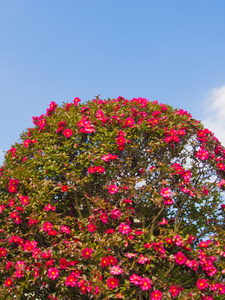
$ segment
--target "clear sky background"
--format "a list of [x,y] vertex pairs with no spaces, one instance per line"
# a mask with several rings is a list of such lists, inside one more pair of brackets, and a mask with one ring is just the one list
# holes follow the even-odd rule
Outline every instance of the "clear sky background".
[[78,0],[0,0],[0,165],[3,161],[3,152],[8,150],[18,139],[20,133],[29,127],[33,127],[32,116],[38,116],[46,112],[51,100],[61,105],[63,101],[70,102],[76,97],[80,97],[83,102],[93,99],[95,95],[101,94],[101,98],[114,98],[120,96],[127,98],[142,97],[168,104],[189,111],[196,119],[200,120],[225,143],[225,0],[219,0]]

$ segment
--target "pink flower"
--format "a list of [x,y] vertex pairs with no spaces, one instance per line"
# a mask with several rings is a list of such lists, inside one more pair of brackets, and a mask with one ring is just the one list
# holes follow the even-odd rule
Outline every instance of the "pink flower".
[[67,138],[73,135],[73,131],[70,129],[66,129],[63,131],[63,135]]
[[19,278],[23,277],[24,273],[22,270],[18,270],[14,273],[15,277]]
[[162,296],[162,292],[158,290],[154,290],[156,291],[151,292],[151,300],[160,300]]
[[102,223],[107,223],[108,217],[109,216],[105,213],[103,213],[100,215],[100,219]]
[[175,262],[180,265],[181,265],[185,264],[187,259],[185,255],[181,252],[176,252],[178,253],[174,255],[175,257]]
[[205,148],[200,148],[198,152],[196,154],[196,158],[197,156],[200,160],[204,160],[208,159],[209,152],[204,149]]
[[115,208],[111,211],[111,215],[112,219],[113,219],[116,220],[114,219],[120,218],[121,214],[121,210],[120,212],[117,208]]
[[141,281],[142,277],[138,276],[137,274],[134,274],[129,277],[130,282],[136,285],[139,285]]
[[146,264],[144,263],[147,262],[149,259],[146,257],[145,257],[141,254],[138,260],[138,263],[142,264]]
[[70,274],[66,279],[65,285],[68,286],[75,287],[77,282],[77,278],[73,277],[75,276]]
[[132,117],[128,117],[125,121],[125,126],[133,127],[134,123],[135,123],[133,118]]
[[19,197],[23,205],[25,205],[29,204],[29,197],[27,196],[21,196]]
[[26,266],[24,261],[17,261],[15,265],[15,269],[18,270],[24,270]]
[[209,295],[205,295],[207,296],[202,296],[202,300],[213,300],[213,297]]
[[124,222],[120,224],[119,227],[119,232],[123,234],[129,234],[130,232],[131,231],[132,231],[129,225],[126,225]]
[[140,281],[140,288],[143,290],[147,290],[151,289],[151,280],[148,278],[141,278]]
[[98,229],[97,228],[94,224],[90,222],[88,226],[89,233],[90,232],[94,232]]
[[113,289],[119,286],[119,280],[117,278],[111,277],[112,278],[108,278],[107,281],[107,286],[111,289]]
[[169,198],[172,194],[172,192],[170,188],[166,187],[167,188],[162,188],[160,192],[161,195],[165,198]]
[[180,293],[181,289],[175,286],[171,285],[169,291],[173,297],[175,297]]
[[63,232],[69,234],[71,233],[71,229],[70,231],[69,227],[62,225],[61,228],[61,232]]
[[53,268],[49,268],[48,273],[48,277],[53,280],[54,280],[59,277],[59,270],[57,268],[51,267]]
[[90,257],[91,257],[93,250],[94,249],[89,248],[85,248],[81,251],[81,255],[87,259]]
[[55,206],[51,206],[51,204],[48,204],[48,205],[44,207],[45,212],[46,211],[51,211],[49,210],[55,211]]
[[79,105],[77,104],[82,100],[80,98],[76,97],[75,97],[73,101],[75,106]]
[[110,273],[114,275],[119,275],[123,273],[124,271],[125,270],[121,269],[119,265],[116,265],[110,268]]
[[111,194],[115,194],[118,190],[117,186],[114,184],[112,185],[110,185],[108,189],[109,193]]
[[43,225],[43,230],[46,232],[50,231],[52,229],[53,225],[49,222],[45,222]]
[[138,254],[134,253],[125,253],[125,254],[128,258],[132,258],[136,256]]
[[209,280],[203,279],[198,279],[197,284],[196,284],[199,290],[202,290],[208,287],[209,286],[207,282]]
[[158,224],[161,225],[166,225],[168,222],[164,217],[161,223],[160,221]]

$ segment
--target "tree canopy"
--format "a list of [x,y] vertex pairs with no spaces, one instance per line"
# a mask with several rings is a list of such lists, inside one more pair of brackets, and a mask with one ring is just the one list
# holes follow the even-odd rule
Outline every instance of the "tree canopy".
[[115,99],[102,100],[97,98],[82,104],[79,98],[75,98],[72,103],[64,103],[61,108],[53,101],[44,115],[33,117],[34,128],[29,128],[21,134],[20,139],[6,154],[4,163],[0,170],[0,296],[4,299],[127,299],[148,299],[152,300],[169,299],[223,299],[225,292],[225,262],[224,213],[225,207],[222,193],[225,188],[225,149],[211,131],[207,129],[186,111],[140,98],[129,100],[119,97]]

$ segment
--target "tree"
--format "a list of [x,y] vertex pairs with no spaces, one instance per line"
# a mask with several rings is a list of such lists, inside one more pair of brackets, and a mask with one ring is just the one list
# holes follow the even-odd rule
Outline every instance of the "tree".
[[0,295],[2,299],[81,299],[222,299],[225,292],[225,265],[224,208],[222,192],[225,187],[225,149],[214,135],[186,111],[140,98],[129,101],[121,97],[114,99],[103,100],[97,98],[82,105],[79,98],[75,98],[73,103],[65,103],[60,108],[52,101],[45,115],[33,118],[34,128],[29,128],[20,136],[20,142],[15,144],[6,154],[4,163],[0,171],[0,268]]

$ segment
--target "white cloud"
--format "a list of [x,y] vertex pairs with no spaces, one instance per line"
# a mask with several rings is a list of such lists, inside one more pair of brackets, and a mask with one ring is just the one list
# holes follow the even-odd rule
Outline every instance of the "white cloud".
[[205,126],[207,128],[211,131],[214,132],[215,136],[219,139],[224,146],[225,146],[225,85],[219,88],[214,88],[213,90],[209,91],[209,95],[208,99],[204,102],[205,114],[205,118],[202,122]]

